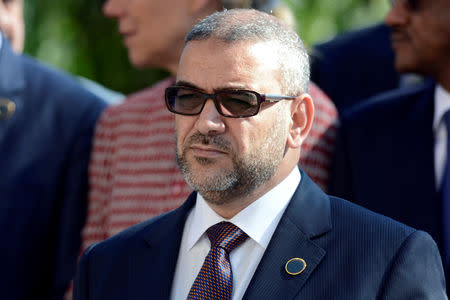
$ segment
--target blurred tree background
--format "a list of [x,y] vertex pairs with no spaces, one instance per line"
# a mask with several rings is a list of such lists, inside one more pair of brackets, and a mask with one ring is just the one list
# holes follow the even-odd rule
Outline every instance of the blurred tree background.
[[[160,70],[136,70],[129,64],[126,50],[117,31],[117,25],[116,21],[105,18],[102,13],[103,0],[41,0],[37,1],[25,0],[26,41],[24,53],[74,74],[86,77],[114,90],[127,94],[145,87],[153,83],[168,74]],[[384,0],[283,0],[294,11],[298,24],[298,31],[308,47],[332,37],[340,32],[363,27],[383,19],[388,10],[388,1]]]

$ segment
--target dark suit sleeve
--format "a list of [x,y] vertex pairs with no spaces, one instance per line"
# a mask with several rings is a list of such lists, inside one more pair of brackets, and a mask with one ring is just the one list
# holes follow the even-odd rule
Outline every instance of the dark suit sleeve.
[[91,251],[95,246],[97,244],[92,244],[94,245],[89,246],[86,250],[82,256],[78,265],[77,270],[74,281],[73,296],[73,300],[85,300],[89,299],[89,278],[88,274],[89,262]]
[[393,260],[390,268],[385,277],[384,285],[379,299],[393,299],[397,300],[402,299],[447,299],[445,288],[445,280],[440,256],[436,245],[432,238],[426,233],[422,231],[414,231],[403,243]]

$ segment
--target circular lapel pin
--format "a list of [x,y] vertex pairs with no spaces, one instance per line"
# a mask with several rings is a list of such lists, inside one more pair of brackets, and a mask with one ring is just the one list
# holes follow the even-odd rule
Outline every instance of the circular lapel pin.
[[291,275],[298,275],[304,271],[306,267],[306,263],[304,259],[298,258],[292,258],[286,263],[285,268],[286,272]]
[[14,113],[16,109],[16,104],[12,101],[8,99],[4,98],[0,98],[0,120],[5,120],[11,117]]

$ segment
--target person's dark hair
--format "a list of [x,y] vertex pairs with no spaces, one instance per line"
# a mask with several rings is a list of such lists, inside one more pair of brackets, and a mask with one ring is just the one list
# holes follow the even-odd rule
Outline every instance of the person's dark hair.
[[266,13],[250,9],[232,9],[214,13],[207,17],[194,26],[194,27],[187,35],[185,40],[186,44],[192,41],[204,40],[214,38],[227,43],[232,43],[244,41],[265,42],[272,43],[278,53],[277,59],[280,66],[280,82],[284,93],[291,96],[295,96],[307,91],[310,71],[309,66],[309,59],[305,46],[297,34],[287,25],[282,21],[277,18]]

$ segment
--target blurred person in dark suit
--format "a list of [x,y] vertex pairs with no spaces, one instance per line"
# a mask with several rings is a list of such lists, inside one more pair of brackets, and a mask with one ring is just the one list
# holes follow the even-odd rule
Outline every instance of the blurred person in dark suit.
[[394,56],[389,37],[391,29],[382,23],[358,30],[345,32],[330,40],[314,46],[311,52],[311,79],[315,82],[330,96],[340,113],[357,103],[379,93],[397,88],[400,83],[400,75],[394,67]]
[[442,254],[447,279],[450,275],[450,170],[449,146],[450,105],[450,2],[446,0],[398,0],[392,1],[392,7],[385,19],[388,26],[392,28],[391,41],[395,54],[395,68],[400,73],[417,73],[427,78],[422,84],[397,89],[368,100],[344,114],[337,147],[335,163],[330,184],[330,193],[347,198],[372,210],[397,219],[413,227],[429,232],[437,242]]
[[0,1],[0,211],[0,234],[3,240],[0,250],[2,276],[0,282],[1,298],[10,300],[35,299],[61,299],[74,273],[80,246],[80,232],[85,219],[87,191],[88,189],[87,170],[94,126],[98,117],[105,106],[104,102],[81,87],[75,78],[44,65],[27,56],[15,53],[23,51],[24,39],[24,28],[22,10],[23,0]]

